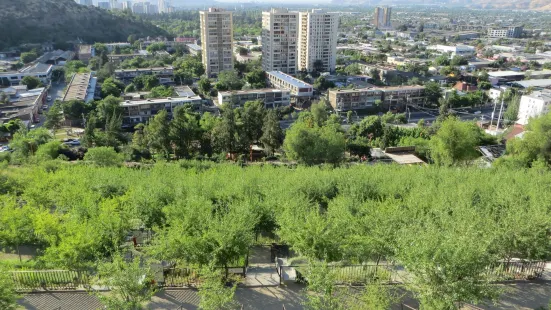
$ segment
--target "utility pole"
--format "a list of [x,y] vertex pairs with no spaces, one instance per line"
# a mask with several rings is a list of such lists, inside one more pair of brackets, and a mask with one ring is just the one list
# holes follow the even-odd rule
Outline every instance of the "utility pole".
[[493,120],[496,108],[497,102],[494,101],[494,106],[491,116],[491,120],[489,128],[491,129],[492,123],[493,125]]
[[504,102],[502,98],[502,100],[500,110],[497,123],[496,128],[496,132],[499,128],[499,127],[501,119],[503,108],[503,106]]

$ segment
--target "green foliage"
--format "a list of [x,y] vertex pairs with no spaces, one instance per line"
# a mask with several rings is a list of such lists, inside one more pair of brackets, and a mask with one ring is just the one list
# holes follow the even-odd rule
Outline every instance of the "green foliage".
[[334,126],[326,125],[320,127],[316,125],[311,127],[303,121],[299,120],[287,131],[283,146],[288,157],[308,165],[323,163],[328,163],[337,164],[343,159],[345,146],[345,142],[344,135],[340,132],[336,130]]
[[85,118],[92,108],[91,106],[86,104],[83,100],[71,100],[62,102],[61,106],[63,111],[63,115],[64,115],[66,119],[75,120],[79,119],[83,119],[84,116]]
[[210,80],[207,78],[204,77],[200,79],[198,83],[199,91],[204,95],[208,95],[212,88],[212,86]]
[[123,160],[122,155],[118,154],[112,147],[97,147],[93,148],[89,148],[83,160],[89,161],[93,163],[98,166],[118,166],[122,164]]
[[496,163],[496,165],[512,166],[516,168],[531,167],[538,163],[549,166],[551,165],[551,153],[549,145],[551,140],[551,112],[534,119],[531,119],[526,128],[527,129],[522,138],[516,138],[508,141],[507,146],[506,155],[504,158],[500,158]]
[[173,64],[174,67],[182,71],[192,75],[193,77],[198,78],[204,74],[205,70],[200,57],[190,55],[186,55],[186,56],[175,61]]
[[39,55],[38,55],[37,51],[33,50],[34,51],[21,53],[20,58],[23,63],[26,64],[30,63],[38,58]]
[[97,294],[100,300],[107,308],[111,309],[132,310],[143,309],[143,304],[151,299],[156,289],[152,281],[154,276],[148,267],[142,267],[140,256],[136,257],[128,263],[118,254],[113,257],[113,262],[106,262],[98,264],[98,277],[95,284],[104,287],[108,287],[111,289],[109,294]]
[[324,91],[330,88],[334,88],[335,86],[335,84],[331,81],[327,81],[325,77],[323,76],[319,76],[314,82],[313,87],[321,91]]
[[36,155],[39,158],[47,160],[57,159],[59,155],[61,150],[65,148],[63,144],[60,141],[54,140],[39,146]]
[[42,85],[41,81],[36,77],[32,76],[26,76],[21,80],[21,84],[26,85],[29,90],[34,89]]
[[167,36],[167,32],[151,23],[144,20],[141,16],[122,11],[114,14],[105,10],[99,10],[93,7],[82,6],[73,1],[63,0],[23,0],[16,3],[8,3],[0,12],[0,19],[5,23],[0,34],[0,42],[6,42],[4,47],[17,46],[24,43],[32,43],[55,42],[55,47],[67,50],[72,48],[61,44],[67,41],[73,41],[78,38],[85,42],[118,42],[125,41],[130,34],[134,34],[140,37],[155,36]]
[[460,164],[473,159],[479,156],[479,152],[474,147],[478,146],[482,135],[481,129],[473,123],[467,122],[463,122],[454,118],[448,118],[441,123],[437,133],[431,139],[431,155],[435,163],[439,165],[450,166]]
[[242,80],[239,77],[236,71],[230,70],[232,71],[222,71],[218,76],[218,81],[215,86],[218,91],[241,90],[244,84]]
[[219,270],[203,268],[201,272],[201,276],[202,282],[199,288],[198,294],[200,298],[200,308],[206,310],[213,310],[236,309],[237,303],[233,300],[237,284],[227,288],[223,280],[223,276]]
[[39,146],[44,144],[51,140],[52,136],[48,130],[44,128],[40,128],[33,130],[29,131],[25,128],[21,128],[18,132],[14,134],[13,138],[10,142],[10,146],[14,151],[12,155],[12,160],[19,162],[23,162],[30,156],[35,154]]
[[171,97],[173,96],[175,92],[173,87],[161,86],[157,86],[153,88],[152,87],[150,94],[147,95],[148,98],[164,98]]
[[266,72],[259,69],[248,73],[245,75],[245,79],[253,89],[260,88],[265,88],[266,86]]
[[10,277],[10,273],[6,270],[0,268],[0,308],[6,310],[14,310],[18,308],[17,300],[19,296],[16,293],[12,278]]
[[155,53],[159,51],[163,51],[166,50],[166,46],[164,43],[160,42],[156,43],[153,43],[149,45],[146,49],[147,51],[151,53]]
[[61,123],[63,120],[62,106],[61,108],[62,103],[58,101],[56,101],[50,108],[47,112],[46,115],[46,119],[44,125],[46,128],[54,130],[60,127]]
[[102,98],[105,98],[109,96],[120,97],[121,93],[124,89],[125,85],[119,81],[112,78],[107,78],[103,83],[101,87],[101,92]]
[[351,75],[355,75],[360,74],[362,73],[360,68],[358,64],[353,64],[346,66],[344,70],[346,74]]
[[134,78],[133,83],[139,91],[140,90],[149,91],[156,87],[160,85],[159,80],[155,75],[150,75],[144,74],[138,76]]
[[282,143],[284,135],[280,126],[279,119],[276,111],[272,109],[272,110],[267,111],[266,115],[264,116],[262,128],[262,137],[261,135],[260,140],[267,154],[272,155],[276,149],[280,147]]
[[440,86],[439,83],[435,82],[427,82],[425,85],[425,95],[427,99],[427,103],[432,104],[438,104],[439,99],[442,98],[442,91]]

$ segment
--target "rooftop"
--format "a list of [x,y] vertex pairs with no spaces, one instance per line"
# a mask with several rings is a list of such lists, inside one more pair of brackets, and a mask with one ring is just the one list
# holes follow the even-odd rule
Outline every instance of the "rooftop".
[[266,73],[268,74],[278,78],[288,83],[298,87],[308,87],[312,88],[313,86],[298,79],[284,73],[280,71],[270,71]]
[[543,90],[545,91],[536,91],[531,93],[531,94],[521,96],[524,98],[525,97],[539,100],[541,99],[547,102],[551,101],[551,91],[547,91]]
[[120,106],[126,107],[133,106],[137,106],[151,104],[165,104],[169,103],[190,102],[197,101],[197,100],[201,101],[203,99],[199,96],[195,96],[191,97],[178,97],[158,98],[154,99],[134,100],[127,100],[122,102]]
[[[521,76],[525,76],[526,72],[519,71],[521,72],[506,70],[504,71],[500,71],[488,72],[489,76],[496,77]],[[529,72],[532,76],[545,75],[551,75],[551,70],[542,70],[540,71],[526,71]]]
[[288,92],[288,90],[284,90],[272,88],[264,88],[262,89],[253,89],[247,90],[229,91],[219,92],[220,94],[224,95],[228,95],[237,94],[235,95],[244,94],[262,93],[277,92],[284,92],[284,91]]
[[369,91],[381,91],[381,89],[373,88],[368,87],[368,88],[349,89],[339,89],[331,90],[328,92],[346,93],[351,93]]
[[48,52],[43,55],[36,60],[39,62],[44,63],[48,61],[56,61],[60,59],[69,60],[73,59],[75,55],[75,53],[71,51],[56,50],[54,51]]
[[190,97],[197,96],[189,86],[176,86],[175,89],[174,89],[178,96],[183,97]]
[[137,72],[156,71],[167,70],[171,70],[175,69],[171,66],[167,66],[169,67],[159,67],[141,68],[124,69],[120,69],[114,71],[116,72]]
[[541,87],[543,88],[551,86],[551,79],[535,79],[533,80],[527,80],[515,82],[512,84],[516,84],[524,88],[533,87]]
[[45,73],[51,70],[53,66],[48,64],[44,64],[38,63],[36,64],[22,69],[18,72],[25,73]]
[[200,51],[202,49],[201,46],[200,46],[196,44],[186,44],[187,47],[193,50]]
[[91,77],[91,73],[79,73],[75,74],[69,85],[65,94],[62,101],[79,100],[86,100]]
[[383,91],[406,90],[422,90],[426,88],[424,86],[420,86],[415,85],[411,86],[395,86],[385,87],[377,88]]

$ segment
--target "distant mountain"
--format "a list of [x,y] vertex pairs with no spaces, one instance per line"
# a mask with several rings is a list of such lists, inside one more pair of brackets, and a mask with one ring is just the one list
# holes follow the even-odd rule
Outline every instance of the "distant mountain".
[[0,11],[0,48],[26,43],[41,43],[46,41],[63,42],[79,38],[86,42],[107,41],[125,41],[131,33],[140,36],[149,36],[168,35],[165,31],[148,22],[143,21],[140,16],[124,15],[117,16],[99,8],[80,5],[73,0],[3,0]]
[[332,0],[332,4],[351,5],[381,5],[404,4],[420,4],[449,5],[473,8],[504,9],[515,9],[528,10],[547,11],[551,10],[551,0],[518,0],[514,1],[508,0],[359,0]]

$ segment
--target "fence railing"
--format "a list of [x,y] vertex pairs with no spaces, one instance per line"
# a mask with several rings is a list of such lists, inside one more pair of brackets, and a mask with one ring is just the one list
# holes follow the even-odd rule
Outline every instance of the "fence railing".
[[11,273],[15,288],[18,291],[27,291],[40,289],[57,290],[73,290],[82,287],[88,286],[90,281],[90,276],[88,272],[84,271],[60,270],[35,270],[31,271],[12,271]]
[[542,277],[545,267],[546,261],[507,261],[505,262],[500,262],[488,268],[488,272],[489,276],[494,278],[493,281],[527,280],[532,280],[537,279]]
[[[394,265],[381,264],[377,265],[373,265],[332,265],[328,266],[333,273],[337,284],[365,284],[376,281],[379,283],[391,283],[396,282],[395,275]],[[285,279],[285,275],[296,273],[295,280],[305,280],[305,274],[308,267],[305,265],[281,265],[276,261],[276,266],[281,285]]]

